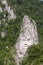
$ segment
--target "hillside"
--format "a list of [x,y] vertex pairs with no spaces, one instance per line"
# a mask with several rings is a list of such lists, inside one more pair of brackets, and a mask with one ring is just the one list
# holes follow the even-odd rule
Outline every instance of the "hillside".
[[23,20],[24,15],[28,15],[27,16],[35,21],[37,28],[38,32],[37,30],[38,34],[38,37],[39,41],[37,45],[34,45],[34,44],[28,48],[27,52],[28,54],[22,61],[20,64],[21,65],[43,65],[43,2],[38,0],[0,0],[0,65],[16,65],[15,58],[16,52],[16,50],[15,46],[18,38],[20,34],[21,27]]

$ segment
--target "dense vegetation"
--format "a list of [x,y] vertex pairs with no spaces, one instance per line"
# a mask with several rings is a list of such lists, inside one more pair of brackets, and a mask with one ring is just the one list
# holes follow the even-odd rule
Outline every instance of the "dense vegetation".
[[[28,49],[27,53],[28,51],[28,57],[24,58],[26,59],[22,61],[21,65],[32,65],[30,64],[34,65],[37,64],[35,65],[39,65],[43,64],[43,3],[37,0],[7,0],[8,3],[14,11],[17,17],[16,20],[9,20],[7,19],[8,13],[4,11],[4,7],[5,7],[1,2],[0,0],[0,7],[1,5],[3,9],[3,13],[0,13],[0,19],[2,23],[0,26],[0,33],[2,31],[6,31],[7,33],[5,34],[7,34],[3,39],[0,34],[0,65],[15,65],[14,61],[16,60],[12,57],[13,55],[13,54],[17,53],[15,51],[15,47],[14,47],[20,32],[20,25],[21,27],[23,17],[25,14],[29,16],[35,20],[37,25],[38,32],[39,38],[39,44],[35,46],[36,45],[34,45],[29,48]],[[3,16],[4,12],[6,15],[5,20],[6,20],[5,22],[1,19],[5,18]],[[5,24],[7,21],[8,25],[9,26],[5,26]],[[6,46],[10,47],[7,49]],[[12,54],[11,51],[11,50],[13,50]]]

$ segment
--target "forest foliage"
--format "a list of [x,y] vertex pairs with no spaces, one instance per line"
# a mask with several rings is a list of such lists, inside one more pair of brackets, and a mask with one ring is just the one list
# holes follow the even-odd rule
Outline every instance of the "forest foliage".
[[[0,65],[17,65],[15,64],[15,59],[12,56],[11,50],[13,48],[13,50],[15,50],[14,46],[20,33],[20,27],[22,23],[22,20],[24,15],[28,15],[29,17],[35,20],[36,23],[37,24],[38,36],[39,36],[39,44],[38,45],[34,45],[28,48],[28,51],[27,51],[28,52],[28,56],[22,61],[21,65],[31,65],[32,64],[32,65],[40,65],[43,64],[43,3],[40,1],[39,0],[7,0],[9,6],[10,5],[11,7],[14,10],[14,12],[16,14],[17,17],[16,20],[10,20],[8,21],[7,16],[8,16],[8,13],[4,11],[4,8],[5,6],[1,3],[1,1],[0,1],[0,6],[2,6],[3,9],[3,13],[0,13],[0,20],[2,20],[2,25],[0,25],[0,33],[1,31],[6,31],[7,32],[7,35],[5,36],[5,38],[2,38],[0,34]],[[6,21],[4,22],[2,19],[4,18],[3,15],[4,12],[6,14],[6,17],[5,17]],[[7,22],[8,23],[8,26],[7,27],[3,24]],[[10,47],[8,49],[6,49],[6,46]],[[17,53],[14,51],[13,54]],[[4,62],[4,61],[6,61]],[[4,22],[4,23],[3,23]],[[15,52],[15,53],[14,52]]]

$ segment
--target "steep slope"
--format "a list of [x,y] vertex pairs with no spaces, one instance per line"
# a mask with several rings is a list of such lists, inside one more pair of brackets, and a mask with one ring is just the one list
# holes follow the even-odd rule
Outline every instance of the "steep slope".
[[16,44],[17,54],[17,58],[15,59],[19,59],[15,61],[17,61],[17,65],[19,65],[19,62],[22,60],[26,53],[28,47],[34,44],[37,45],[38,43],[38,37],[36,25],[35,21],[31,19],[26,15],[25,15],[23,19],[23,22],[21,27],[20,34],[18,40]]
[[[17,61],[19,62],[19,60],[22,61],[20,65],[43,65],[43,2],[38,0],[0,0],[0,65],[16,65],[15,62],[15,57],[17,51],[17,57],[16,60]],[[25,59],[24,57],[27,52],[28,55],[26,57]],[[30,21],[29,26],[27,26],[28,24],[29,20]],[[18,46],[18,42],[19,44],[21,41],[22,45],[20,43]],[[37,32],[38,30],[38,36],[37,34],[36,30]],[[25,29],[25,27],[25,25],[27,27]],[[38,44],[38,40],[39,38],[39,42]],[[16,44],[16,48],[15,50],[15,46]],[[18,47],[19,45],[19,49],[17,49]],[[22,55],[22,51],[23,49],[23,53]],[[26,29],[27,29],[28,30],[24,30]],[[19,52],[20,50],[20,53],[18,53]],[[28,22],[26,22],[27,20]],[[30,29],[31,27],[31,31]],[[29,40],[28,38],[29,36]],[[37,45],[36,43],[37,41]],[[26,46],[25,44],[26,42]],[[31,43],[28,43],[29,42]]]

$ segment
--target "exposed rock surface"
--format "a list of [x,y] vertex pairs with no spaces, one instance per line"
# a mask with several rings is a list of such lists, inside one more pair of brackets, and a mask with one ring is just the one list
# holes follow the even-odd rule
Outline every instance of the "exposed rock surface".
[[23,22],[21,28],[19,37],[16,44],[17,56],[16,57],[17,65],[19,65],[19,63],[23,58],[26,53],[28,47],[34,44],[36,44],[34,45],[38,44],[38,38],[37,29],[35,21],[30,19],[26,14],[23,19]]
[[[7,19],[9,21],[10,20],[16,19],[16,16],[13,10],[11,9],[11,7],[8,5],[7,0],[1,0],[1,4],[2,4],[6,6],[3,9],[2,6],[0,5],[0,13],[3,13],[3,18],[0,20],[0,25],[8,26],[8,22],[6,20]],[[4,31],[4,32],[2,31],[2,32],[0,30],[1,34],[0,34],[3,39],[6,36],[6,33],[5,33],[6,31]],[[6,13],[3,12],[7,12],[7,14],[8,16],[6,16]],[[8,17],[8,18],[7,17]]]
[[0,7],[0,13],[3,12],[1,6]]
[[[23,19],[23,22],[21,28],[19,37],[16,44],[17,54],[15,60],[16,58],[17,65],[19,65],[19,62],[22,60],[26,53],[28,47],[34,44],[36,44],[34,45],[38,44],[38,38],[37,29],[35,21],[30,19],[26,14]],[[0,0],[3,2],[1,3],[5,5],[4,11],[7,11],[8,13],[8,20],[12,19],[16,19],[16,16],[14,12],[11,8],[12,7],[8,6],[7,0]],[[1,37],[4,38],[6,36],[6,32],[1,31],[3,32],[1,32]],[[3,12],[1,5],[0,7],[0,13]],[[6,27],[8,25],[6,21],[5,25]],[[6,15],[4,13],[4,18],[5,18]],[[2,24],[0,20],[0,26]],[[5,47],[8,49],[8,46]],[[5,22],[5,19],[2,20],[4,20]]]
[[10,6],[8,6],[7,0],[0,0],[3,2],[1,3],[5,5],[5,9],[3,9],[9,13],[9,14],[8,18],[11,19],[16,19],[16,15],[15,15],[13,10],[12,10]]
[[6,32],[1,32],[1,37],[4,38],[6,34],[4,33]]

